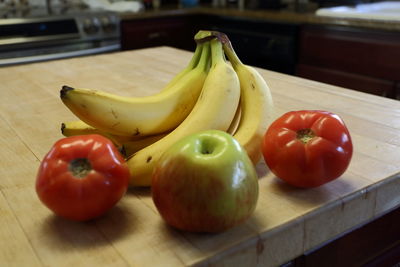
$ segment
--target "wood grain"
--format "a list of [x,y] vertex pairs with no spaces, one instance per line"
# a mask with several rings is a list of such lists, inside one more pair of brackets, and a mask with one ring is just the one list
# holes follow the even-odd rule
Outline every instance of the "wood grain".
[[354,156],[349,168],[341,178],[318,188],[310,189],[299,189],[291,187],[275,178],[262,161],[256,166],[260,179],[260,198],[254,215],[242,225],[220,234],[195,234],[177,231],[164,224],[153,204],[149,189],[132,188],[112,210],[99,220],[83,223],[75,223],[56,217],[39,202],[34,189],[36,173],[41,160],[56,140],[61,138],[60,122],[76,119],[59,99],[59,90],[65,85],[103,90],[113,93],[139,96],[153,94],[162,88],[190,59],[191,53],[167,47],[155,48],[9,67],[0,69],[0,146],[1,174],[0,187],[0,266],[190,266],[275,266],[286,262],[363,223],[400,205],[400,102],[316,82],[259,69],[271,88],[276,107],[274,117],[290,110],[305,109],[325,109],[339,114],[345,121],[351,132],[354,143]]

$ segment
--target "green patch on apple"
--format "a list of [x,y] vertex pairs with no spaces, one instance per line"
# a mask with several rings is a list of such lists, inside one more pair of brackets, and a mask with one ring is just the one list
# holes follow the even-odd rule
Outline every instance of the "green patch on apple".
[[170,225],[178,229],[191,232],[222,232],[243,222],[251,216],[255,209],[257,203],[259,187],[257,173],[251,161],[246,152],[236,140],[228,133],[218,130],[208,130],[187,136],[174,144],[164,152],[154,169],[151,188],[153,201],[162,218]]

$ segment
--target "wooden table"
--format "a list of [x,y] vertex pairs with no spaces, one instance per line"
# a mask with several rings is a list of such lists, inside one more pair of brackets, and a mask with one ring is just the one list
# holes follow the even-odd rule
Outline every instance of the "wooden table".
[[195,234],[179,232],[164,225],[152,202],[149,189],[131,189],[121,201],[106,216],[94,221],[83,223],[72,222],[56,217],[39,202],[34,189],[35,176],[41,160],[55,141],[62,137],[59,123],[76,118],[59,100],[59,91],[62,85],[98,89],[129,96],[151,94],[162,88],[190,59],[191,53],[167,47],[156,48],[19,66],[0,68],[0,133],[1,137],[0,224],[0,266],[170,266],[193,265],[239,266],[273,266],[284,263],[351,229],[393,209],[400,206],[400,102],[264,70],[259,70],[271,87],[276,107],[275,117],[289,110],[310,109],[323,109],[337,113],[343,118],[351,132],[354,144],[354,155],[349,168],[341,178],[315,189],[296,189],[281,182],[270,173],[262,161],[257,166],[260,177],[260,197],[255,213],[247,222],[222,234]]

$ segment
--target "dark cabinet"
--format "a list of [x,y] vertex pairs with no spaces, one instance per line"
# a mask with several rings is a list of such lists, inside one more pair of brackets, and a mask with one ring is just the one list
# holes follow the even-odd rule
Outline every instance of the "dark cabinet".
[[400,79],[400,34],[393,32],[378,31],[359,29],[348,27],[333,27],[313,25],[307,25],[302,27],[300,34],[299,47],[299,60],[296,72],[298,76],[378,95],[396,98],[396,84]]
[[194,50],[195,44],[193,37],[196,32],[195,24],[196,20],[195,16],[179,16],[175,17],[163,17],[127,20],[123,20],[121,23],[121,46],[123,50],[136,49],[159,46],[170,46],[187,50]]
[[353,89],[371,94],[394,98],[395,94],[395,89],[393,81],[370,77],[349,72],[326,68],[309,65],[305,64],[298,64],[296,74],[301,77],[322,82],[343,87]]
[[281,23],[255,19],[247,19],[220,16],[207,20],[211,22],[208,28],[226,33],[227,34],[236,52],[243,62],[247,64],[287,74],[294,74],[297,57],[297,44],[299,25],[288,23]]
[[121,28],[122,34],[122,49],[124,50],[166,45],[174,47],[193,51],[195,47],[194,36],[199,30],[216,30],[226,33],[230,39],[236,52],[243,62],[247,64],[289,74],[294,74],[295,70],[297,53],[297,41],[298,25],[281,23],[276,23],[259,20],[233,18],[225,16],[199,14],[197,15],[128,20],[122,21]]
[[333,26],[289,23],[221,15],[191,14],[173,16],[126,19],[121,22],[121,44],[123,50],[135,49],[158,46],[170,46],[187,50],[194,51],[195,45],[193,38],[198,31],[203,29],[220,31],[226,33],[230,39],[236,52],[244,63],[265,69],[298,76],[381,96],[400,99],[400,33],[380,30],[365,29],[343,26]]
[[370,267],[392,267],[400,265],[400,231],[398,227],[400,220],[400,208],[398,208],[376,219],[368,224],[361,226],[331,242],[313,251],[308,252],[296,259],[286,265],[288,267],[317,267],[321,266],[328,267],[346,266],[353,267],[359,266]]

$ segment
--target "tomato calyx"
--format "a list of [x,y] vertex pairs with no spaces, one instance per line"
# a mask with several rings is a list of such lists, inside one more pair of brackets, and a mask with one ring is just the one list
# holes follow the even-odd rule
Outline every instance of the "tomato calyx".
[[77,158],[69,162],[69,170],[73,175],[74,177],[79,178],[84,178],[92,169],[90,162],[87,158]]
[[310,129],[301,129],[296,132],[296,138],[304,144],[306,144],[316,136],[314,132]]

